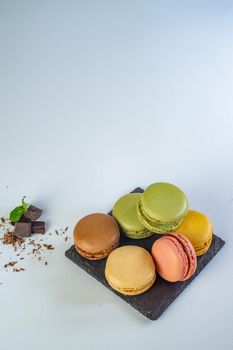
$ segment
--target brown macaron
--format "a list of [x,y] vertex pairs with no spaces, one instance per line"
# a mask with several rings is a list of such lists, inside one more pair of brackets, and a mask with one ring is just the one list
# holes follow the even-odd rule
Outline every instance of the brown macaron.
[[93,260],[97,260],[102,259],[108,256],[114,249],[118,247],[119,243],[120,233],[118,225],[114,218],[109,215],[100,213],[95,213],[86,216],[81,219],[76,225],[74,229],[74,241],[75,247],[78,253],[82,256],[88,259]]

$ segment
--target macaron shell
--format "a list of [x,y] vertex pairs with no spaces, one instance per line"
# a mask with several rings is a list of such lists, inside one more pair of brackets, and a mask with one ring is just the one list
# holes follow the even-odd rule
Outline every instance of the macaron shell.
[[90,259],[99,259],[106,256],[106,252],[111,252],[111,250],[119,244],[120,233],[118,225],[114,218],[106,214],[99,213],[95,213],[86,216],[81,219],[76,225],[74,229],[74,241],[76,249],[82,256],[86,257],[90,256]]
[[181,245],[174,237],[165,236],[155,241],[152,247],[152,255],[154,259],[157,271],[161,277],[170,282],[176,282],[182,280],[186,276],[188,269],[188,259]]
[[132,246],[123,246],[114,250],[108,257],[106,263],[105,272],[105,276],[108,282],[113,288],[121,293],[128,295],[135,295],[140,294],[146,290],[151,287],[154,282],[156,277],[155,266],[151,254],[143,248],[136,246]]
[[196,253],[190,241],[183,235],[177,232],[170,234],[170,236],[177,238],[179,242],[181,242],[186,253],[188,257],[189,266],[186,275],[180,280],[183,281],[187,280],[195,273],[197,266],[197,262]]
[[172,184],[159,182],[161,183],[155,183],[148,186],[142,195],[141,204],[143,208],[152,221],[154,219],[163,223],[175,222],[184,217],[184,216],[188,210],[188,201],[184,192],[180,189]]

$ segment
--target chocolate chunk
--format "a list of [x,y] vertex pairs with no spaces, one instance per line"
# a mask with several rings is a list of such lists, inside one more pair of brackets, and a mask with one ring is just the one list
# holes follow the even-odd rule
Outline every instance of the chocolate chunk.
[[15,224],[15,228],[14,235],[18,237],[27,237],[31,236],[32,223],[31,225],[31,223],[23,222],[16,222]]
[[24,217],[24,222],[37,220],[41,215],[42,214],[42,210],[32,205],[29,206],[29,207],[23,215],[22,220],[22,222]]
[[19,222],[31,222],[31,220],[30,219],[25,217],[23,213],[19,220]]
[[32,233],[36,233],[43,234],[45,233],[45,222],[41,221],[33,221],[32,223],[31,221],[32,227]]

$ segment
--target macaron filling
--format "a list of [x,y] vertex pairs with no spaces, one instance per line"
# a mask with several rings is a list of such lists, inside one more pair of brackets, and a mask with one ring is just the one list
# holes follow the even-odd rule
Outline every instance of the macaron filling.
[[141,294],[150,288],[154,283],[156,279],[156,276],[154,276],[152,280],[147,284],[141,287],[136,289],[134,288],[130,288],[124,287],[126,288],[121,287],[121,288],[115,285],[111,282],[107,276],[105,276],[110,286],[115,290],[123,294],[128,295],[136,295]]
[[154,234],[154,232],[149,231],[146,227],[144,230],[140,231],[133,231],[127,230],[124,228],[119,224],[120,227],[123,233],[130,238],[137,239],[145,238],[150,236]]
[[109,248],[108,249],[97,252],[87,252],[78,247],[76,243],[75,245],[75,248],[80,255],[91,260],[96,260],[101,259],[108,256],[111,252],[119,246],[119,240],[117,243],[113,245]]
[[195,251],[197,256],[203,255],[209,248],[212,242],[213,237],[213,233],[212,233],[207,241],[203,244],[202,245],[194,246]]

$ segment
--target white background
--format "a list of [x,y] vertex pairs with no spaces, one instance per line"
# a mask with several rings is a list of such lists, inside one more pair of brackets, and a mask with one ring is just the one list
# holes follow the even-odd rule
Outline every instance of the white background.
[[[3,266],[11,250],[1,245],[0,266],[0,346],[2,350],[25,349],[40,350],[141,349],[147,346],[160,349],[184,349],[233,350],[233,282],[232,278],[233,256],[232,250],[233,168],[232,164],[233,140],[233,6],[232,1],[46,1],[6,1],[0,0],[0,148],[1,152],[0,175],[0,214],[7,216],[10,209],[19,203],[22,195],[27,195],[27,200],[41,206],[50,231],[68,225],[70,239],[66,242],[59,237],[51,236],[50,240],[55,246],[55,251],[48,255],[48,267],[28,259],[24,263],[26,271],[21,273],[5,272]],[[155,181],[168,181],[181,187],[187,194],[191,207],[207,214],[212,220],[215,232],[227,242],[224,248],[163,315],[158,321],[150,322],[64,257],[64,252],[72,244],[72,227],[81,216],[93,212],[107,212],[120,196],[140,185],[144,187]]]

